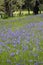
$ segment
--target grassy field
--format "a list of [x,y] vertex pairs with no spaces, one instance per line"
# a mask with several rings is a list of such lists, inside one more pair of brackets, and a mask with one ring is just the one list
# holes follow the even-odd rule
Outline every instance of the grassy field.
[[16,17],[5,19],[0,19],[0,65],[43,65],[43,14],[39,15],[41,14],[37,15],[33,15],[29,16],[31,15],[28,16]]

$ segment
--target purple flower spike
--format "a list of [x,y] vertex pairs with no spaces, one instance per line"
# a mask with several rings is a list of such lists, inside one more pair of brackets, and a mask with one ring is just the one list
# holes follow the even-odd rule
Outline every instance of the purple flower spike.
[[13,52],[9,55],[13,57],[15,54],[14,52]]
[[38,62],[35,62],[34,65],[39,65]]
[[7,46],[2,42],[0,42],[0,45],[5,46]]
[[7,59],[7,63],[11,63],[11,60]]

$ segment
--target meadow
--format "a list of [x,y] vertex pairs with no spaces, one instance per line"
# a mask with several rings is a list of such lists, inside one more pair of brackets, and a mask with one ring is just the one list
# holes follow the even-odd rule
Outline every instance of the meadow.
[[43,65],[43,14],[38,14],[40,15],[33,15],[29,16],[31,15],[27,16],[15,17],[11,18],[13,17],[6,19],[1,19],[0,17],[0,65]]

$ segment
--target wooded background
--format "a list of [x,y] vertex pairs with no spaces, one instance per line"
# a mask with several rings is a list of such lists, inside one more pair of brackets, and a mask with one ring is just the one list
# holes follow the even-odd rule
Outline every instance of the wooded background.
[[[37,0],[0,0],[0,12],[4,12],[7,16],[13,16],[13,12],[18,11],[19,11],[19,15],[21,15],[21,11],[22,11],[25,10],[23,11],[27,10],[29,15],[30,11],[33,11],[33,6],[34,8],[35,2]],[[40,11],[43,11],[43,0],[38,0],[40,4],[39,7]]]

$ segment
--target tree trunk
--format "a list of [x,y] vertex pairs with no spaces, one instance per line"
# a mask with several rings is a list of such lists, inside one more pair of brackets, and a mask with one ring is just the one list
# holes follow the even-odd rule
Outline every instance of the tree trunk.
[[8,2],[5,0],[4,1],[4,11],[6,15],[8,12]]
[[12,17],[13,16],[12,5],[12,1],[10,1],[9,4],[9,16]]
[[4,10],[6,15],[9,17],[13,16],[12,7],[12,1],[10,1],[4,0],[4,5],[5,9]]
[[21,5],[20,7],[20,11],[19,15],[21,15],[22,7]]
[[30,16],[30,11],[28,7],[28,13]]
[[40,9],[40,13],[41,15],[41,11]]

